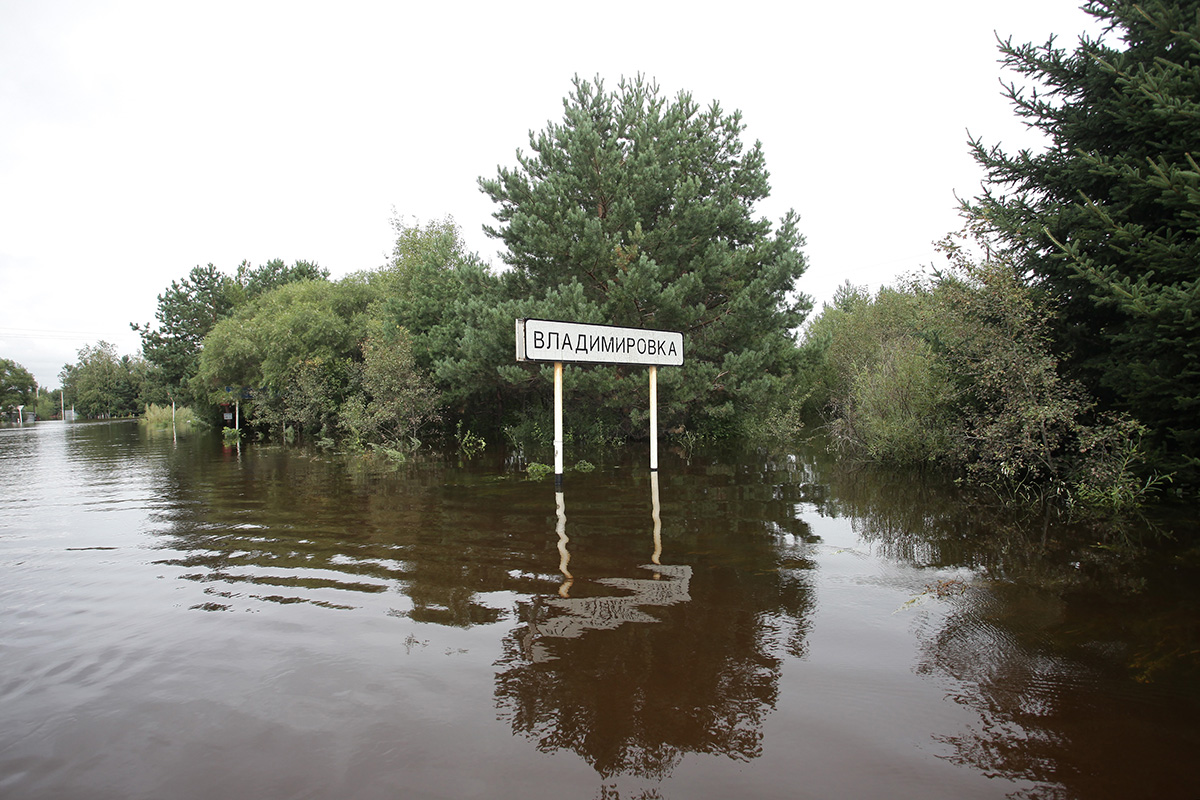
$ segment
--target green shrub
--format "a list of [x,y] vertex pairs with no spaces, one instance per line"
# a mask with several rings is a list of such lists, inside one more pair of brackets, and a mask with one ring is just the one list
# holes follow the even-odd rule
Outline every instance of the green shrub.
[[531,480],[541,480],[554,473],[554,467],[538,462],[532,462],[526,468],[526,473]]
[[463,422],[461,420],[457,422],[455,435],[458,453],[465,458],[469,459],[483,452],[486,447],[486,442],[482,437],[475,434],[468,429],[464,430]]
[[1023,280],[1017,267],[998,258],[974,263],[959,235],[939,243],[951,266],[924,279],[910,279],[871,298],[847,285],[809,328],[804,344],[812,398],[821,398],[833,446],[846,455],[891,464],[939,463],[961,472],[968,483],[989,488],[1008,501],[1027,503],[1055,499],[1070,506],[1122,511],[1138,506],[1163,478],[1139,476],[1142,426],[1128,416],[1096,418],[1093,401],[1079,384],[1063,377],[1049,334],[1052,311]]
[[953,393],[950,383],[926,342],[914,337],[905,335],[897,337],[881,346],[873,358],[853,375],[846,395],[839,407],[839,415],[832,428],[841,446],[861,452],[872,460],[897,464],[921,464],[945,458],[950,448],[948,429],[949,403]]
[[199,420],[190,408],[185,406],[177,406],[174,410],[169,406],[162,406],[155,404],[148,404],[141,420],[143,425],[152,430],[162,430],[171,429],[188,431],[201,424]]

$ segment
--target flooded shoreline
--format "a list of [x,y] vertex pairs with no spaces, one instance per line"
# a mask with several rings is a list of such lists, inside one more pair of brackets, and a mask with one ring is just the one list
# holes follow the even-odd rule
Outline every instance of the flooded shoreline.
[[634,453],[599,453],[594,473],[569,474],[560,499],[549,481],[530,482],[494,455],[464,463],[426,453],[405,464],[384,465],[302,450],[245,445],[231,450],[210,437],[154,437],[132,423],[38,425],[0,431],[0,480],[28,490],[6,493],[0,515],[0,650],[7,668],[0,690],[0,792],[6,797],[385,797],[466,797],[695,798],[728,796],[1079,797],[1177,796],[1191,789],[1190,759],[1200,741],[1194,676],[1197,606],[1195,565],[1114,552],[1118,543],[1086,542],[1070,531],[1026,531],[968,507],[949,489],[896,475],[849,472],[811,454],[664,453],[657,484]]

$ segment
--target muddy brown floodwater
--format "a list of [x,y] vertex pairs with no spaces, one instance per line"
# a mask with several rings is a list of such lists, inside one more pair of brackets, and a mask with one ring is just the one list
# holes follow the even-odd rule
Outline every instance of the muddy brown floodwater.
[[1194,521],[1159,523],[1177,538],[1173,548],[1147,548],[1141,524],[1113,533],[1000,516],[918,476],[848,469],[819,454],[664,450],[657,479],[645,469],[644,447],[589,455],[594,472],[570,472],[558,497],[551,481],[530,481],[499,452],[466,463],[426,452],[402,464],[247,443],[229,450],[216,437],[151,434],[134,423],[72,424],[47,422],[0,430],[0,798],[43,798],[627,798],[1190,798],[1200,796],[1199,588]]

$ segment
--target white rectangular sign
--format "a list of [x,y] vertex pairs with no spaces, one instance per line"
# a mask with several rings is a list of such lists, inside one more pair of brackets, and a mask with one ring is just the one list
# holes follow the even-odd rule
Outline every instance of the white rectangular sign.
[[683,333],[536,319],[517,319],[516,324],[516,357],[518,361],[577,362],[667,366],[683,366]]

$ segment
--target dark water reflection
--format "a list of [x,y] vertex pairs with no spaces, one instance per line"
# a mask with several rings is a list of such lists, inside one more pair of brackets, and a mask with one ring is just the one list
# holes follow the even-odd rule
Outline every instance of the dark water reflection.
[[[596,472],[569,474],[565,492],[525,479],[499,456],[464,465],[427,454],[403,464],[256,446],[228,449],[213,438],[152,436],[132,424],[38,424],[0,434],[0,797],[12,797],[785,797],[1194,797],[1194,754],[1200,742],[1198,560],[1187,548],[1147,549],[1134,528],[1115,534],[1050,520],[1001,516],[916,476],[849,470],[815,454],[664,453],[660,476],[650,475],[634,454],[596,454]],[[1186,521],[1161,523],[1183,542],[1197,527]]]
[[[521,625],[506,638],[495,690],[502,717],[543,751],[569,750],[577,753],[605,779],[622,774],[665,780],[686,753],[705,753],[747,762],[761,754],[763,718],[775,707],[783,647],[800,653],[813,595],[803,573],[813,565],[805,559],[792,559],[786,569],[777,569],[773,539],[754,531],[750,548],[730,546],[736,540],[707,525],[682,526],[672,534],[665,558],[659,536],[649,563],[639,564],[643,577],[594,578],[586,589],[568,568],[588,558],[588,572],[629,574],[630,553],[611,560],[597,544],[615,533],[607,516],[569,524],[577,543],[573,562],[559,562],[566,579],[555,596],[536,595],[517,604]],[[657,475],[632,485],[650,491],[651,505],[658,505]],[[649,552],[650,538],[628,531]],[[566,527],[566,514],[560,515],[560,529]]]

